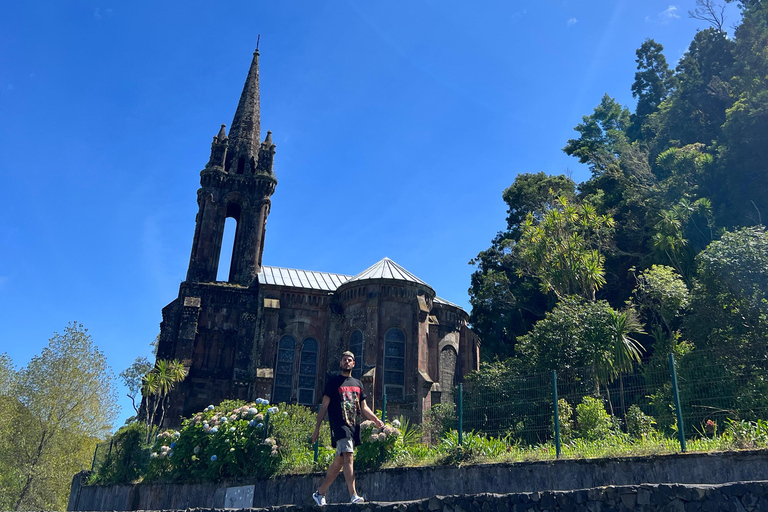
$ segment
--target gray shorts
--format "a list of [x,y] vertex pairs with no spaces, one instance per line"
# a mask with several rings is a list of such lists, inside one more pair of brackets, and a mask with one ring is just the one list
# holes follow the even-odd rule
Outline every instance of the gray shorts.
[[343,438],[336,441],[336,456],[341,456],[342,453],[354,453],[354,444],[353,439],[347,438]]

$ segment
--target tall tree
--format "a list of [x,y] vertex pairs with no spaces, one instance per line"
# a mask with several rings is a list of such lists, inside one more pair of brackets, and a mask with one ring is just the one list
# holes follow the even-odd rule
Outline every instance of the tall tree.
[[32,359],[27,367],[21,369],[13,387],[14,411],[10,431],[0,431],[0,436],[9,436],[14,446],[18,477],[9,491],[12,495],[12,508],[16,510],[52,509],[64,509],[72,475],[89,465],[97,441],[107,436],[117,413],[116,395],[113,376],[103,353],[95,346],[91,337],[80,323],[70,323],[62,334],[55,333],[42,353]]
[[574,128],[581,135],[576,139],[569,139],[563,150],[569,155],[577,157],[581,163],[589,165],[594,175],[599,175],[618,163],[621,154],[628,142],[626,131],[630,124],[630,111],[619,104],[607,94],[605,94],[591,116],[584,116],[581,123]]
[[576,194],[574,181],[563,175],[550,176],[540,172],[519,174],[512,185],[503,192],[503,199],[507,205],[507,229],[497,235],[490,248],[480,253],[469,263],[476,266],[471,278],[470,301],[472,308],[470,320],[473,329],[483,341],[481,348],[481,357],[487,361],[497,357],[506,357],[512,355],[517,337],[527,332],[536,320],[542,318],[549,305],[547,298],[540,290],[536,279],[518,275],[519,264],[516,252],[516,244],[520,237],[527,214],[540,218],[559,195],[573,200]]
[[667,97],[674,86],[674,75],[663,54],[663,46],[652,39],[647,39],[636,52],[637,71],[635,75],[635,80],[631,88],[633,96],[638,99],[635,115],[637,124],[641,124],[648,115],[656,111],[663,100]]

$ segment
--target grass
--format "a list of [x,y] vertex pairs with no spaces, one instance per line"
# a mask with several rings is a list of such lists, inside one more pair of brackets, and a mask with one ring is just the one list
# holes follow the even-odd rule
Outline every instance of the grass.
[[[463,444],[458,446],[458,434],[454,431],[442,438],[440,443],[433,446],[428,446],[417,443],[408,447],[393,461],[382,467],[414,467],[444,465],[527,462],[556,460],[556,446],[551,442],[530,446],[521,445],[510,438],[491,438],[475,433],[464,433]],[[639,438],[633,438],[623,433],[616,433],[599,440],[589,441],[582,439],[574,439],[563,443],[560,459],[610,458],[667,455],[681,452],[679,441],[676,437],[665,436],[656,431]],[[768,448],[768,442],[764,439],[751,439],[745,444],[744,439],[726,432],[718,436],[687,439],[686,446],[688,453],[701,453],[737,450],[747,448]]]

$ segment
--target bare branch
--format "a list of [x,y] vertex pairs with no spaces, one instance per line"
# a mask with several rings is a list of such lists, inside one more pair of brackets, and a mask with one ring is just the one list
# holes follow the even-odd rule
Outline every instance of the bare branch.
[[688,12],[689,17],[695,19],[707,22],[708,23],[719,32],[723,32],[723,28],[725,21],[725,5],[720,5],[714,0],[696,0],[696,8],[693,10]]

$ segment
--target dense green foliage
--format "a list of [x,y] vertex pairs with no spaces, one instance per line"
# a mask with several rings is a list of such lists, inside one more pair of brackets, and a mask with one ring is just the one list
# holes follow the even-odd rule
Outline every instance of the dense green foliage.
[[[768,10],[764,1],[740,1],[742,18],[730,39],[723,30],[718,11],[694,11],[690,14],[713,25],[696,33],[674,70],[669,67],[661,45],[649,38],[636,51],[637,73],[630,89],[638,101],[634,112],[604,94],[596,108],[575,127],[576,136],[568,141],[563,150],[591,168],[591,178],[577,185],[567,177],[520,173],[502,196],[508,207],[507,226],[471,263],[476,266],[470,286],[471,324],[482,341],[482,360],[515,358],[513,374],[523,375],[580,365],[589,367],[606,384],[641,361],[658,366],[667,353],[692,354],[691,348],[719,347],[731,350],[731,357],[753,356],[766,347],[766,238],[762,217],[768,213]],[[624,324],[624,361],[610,346],[607,319],[611,313]],[[483,371],[492,376],[497,369],[487,365]]]
[[98,440],[106,437],[116,416],[116,396],[113,376],[104,356],[95,346],[87,330],[77,323],[70,323],[62,334],[56,333],[41,354],[34,357],[26,367],[16,370],[7,356],[0,356],[0,510],[65,510],[72,476],[81,470],[90,468],[92,457]]
[[[135,422],[119,430],[111,440],[109,454],[97,468],[90,481],[98,484],[121,483],[139,481],[206,481],[247,476],[267,478],[277,474],[321,470],[329,465],[335,453],[330,446],[330,433],[326,423],[322,429],[318,445],[318,458],[316,463],[311,438],[315,425],[316,413],[304,406],[282,404],[274,407],[262,398],[252,403],[234,400],[225,401],[217,406],[212,405],[191,418],[184,420],[179,431],[168,430],[159,433],[151,445],[146,442],[143,422]],[[418,431],[405,421],[396,420],[379,431],[370,420],[361,425],[361,444],[356,451],[356,465],[358,469],[374,468],[386,463],[407,458],[407,448],[418,441]]]

